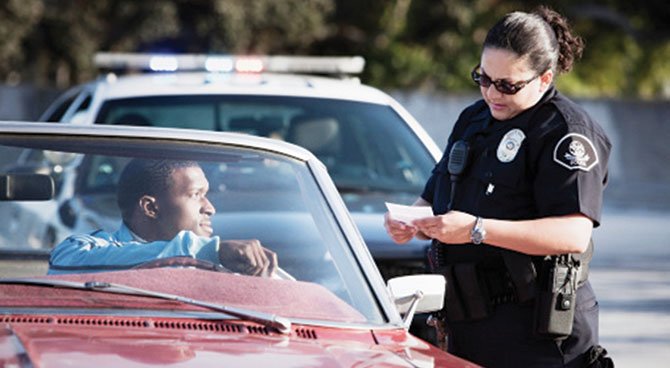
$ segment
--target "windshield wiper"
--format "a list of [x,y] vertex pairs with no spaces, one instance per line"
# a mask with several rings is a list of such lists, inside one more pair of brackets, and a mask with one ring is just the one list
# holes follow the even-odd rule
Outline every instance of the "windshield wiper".
[[227,314],[244,320],[256,322],[275,329],[284,334],[289,334],[291,329],[291,323],[289,319],[272,314],[221,305],[193,299],[173,294],[152,291],[119,284],[96,281],[78,282],[63,280],[54,280],[34,278],[11,278],[7,279],[0,279],[0,284],[19,284],[45,286],[104,292],[109,293],[151,297],[160,299],[176,301],[187,304],[206,308],[217,311],[223,312]]

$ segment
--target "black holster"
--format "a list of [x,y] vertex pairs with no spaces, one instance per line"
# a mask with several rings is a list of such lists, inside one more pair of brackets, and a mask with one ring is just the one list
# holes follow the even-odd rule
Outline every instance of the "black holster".
[[507,252],[503,254],[503,259],[505,266],[509,273],[510,278],[514,286],[516,296],[518,303],[526,303],[534,299],[537,293],[537,273],[536,268],[531,256],[514,252]]
[[[512,302],[526,303],[534,299],[537,290],[535,266],[530,256],[510,252],[500,257],[486,257],[478,262],[459,262],[436,267],[435,271],[444,275],[447,281],[445,297],[445,309],[443,315],[451,322],[482,319],[489,316],[493,311],[496,305]],[[436,260],[444,261],[445,257],[432,257]],[[440,263],[435,261],[433,265]]]
[[447,281],[444,314],[447,321],[453,322],[478,320],[488,317],[492,312],[495,306],[495,301],[506,302],[515,299],[512,294],[512,288],[508,284],[508,278],[504,270],[487,268],[475,263],[460,263],[439,268]]
[[490,314],[492,306],[491,305],[488,291],[485,284],[479,278],[475,263],[465,263],[441,267],[441,273],[445,276],[447,283],[445,298],[445,316],[447,320],[452,322],[481,319],[486,317]]

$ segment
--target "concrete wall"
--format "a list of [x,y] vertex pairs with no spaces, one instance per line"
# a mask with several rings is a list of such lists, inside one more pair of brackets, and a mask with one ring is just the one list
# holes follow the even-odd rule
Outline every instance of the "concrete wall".
[[[610,100],[575,100],[580,104],[601,124],[609,136],[613,146],[609,164],[610,182],[606,192],[606,206],[621,208],[633,208],[670,211],[670,101],[654,102]],[[415,116],[441,148],[446,145],[447,138],[461,110],[480,97],[479,95],[459,96],[397,92],[391,94]]]
[[60,91],[52,89],[39,89],[29,86],[18,86],[14,87],[8,86],[0,86],[0,120],[36,120],[49,104],[57,97]]

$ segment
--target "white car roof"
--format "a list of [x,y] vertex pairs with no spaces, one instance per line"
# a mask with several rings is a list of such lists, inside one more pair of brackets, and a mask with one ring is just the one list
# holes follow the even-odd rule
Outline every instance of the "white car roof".
[[89,107],[83,112],[72,111],[73,116],[69,116],[65,121],[83,125],[93,124],[102,105],[107,101],[116,99],[150,97],[154,96],[217,95],[284,96],[291,97],[334,99],[375,104],[390,107],[400,115],[422,141],[436,160],[441,156],[441,150],[409,112],[392,97],[379,89],[362,84],[357,78],[349,78],[341,79],[311,75],[276,73],[265,72],[259,73],[213,73],[202,71],[192,72],[161,72],[121,75],[111,74],[77,87],[69,92],[80,94],[84,90],[92,94],[92,100]]
[[132,97],[173,95],[236,94],[330,98],[365,102],[386,105],[392,104],[391,99],[388,95],[375,88],[361,84],[357,79],[338,79],[307,75],[260,73],[256,74],[246,73],[175,72],[177,73],[158,73],[118,76],[112,75],[97,81],[96,98],[104,100]]

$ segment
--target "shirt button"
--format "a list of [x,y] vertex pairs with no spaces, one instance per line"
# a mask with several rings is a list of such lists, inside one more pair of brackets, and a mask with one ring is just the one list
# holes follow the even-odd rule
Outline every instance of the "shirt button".
[[485,177],[488,178],[492,178],[493,174],[492,171],[488,171],[485,173]]

